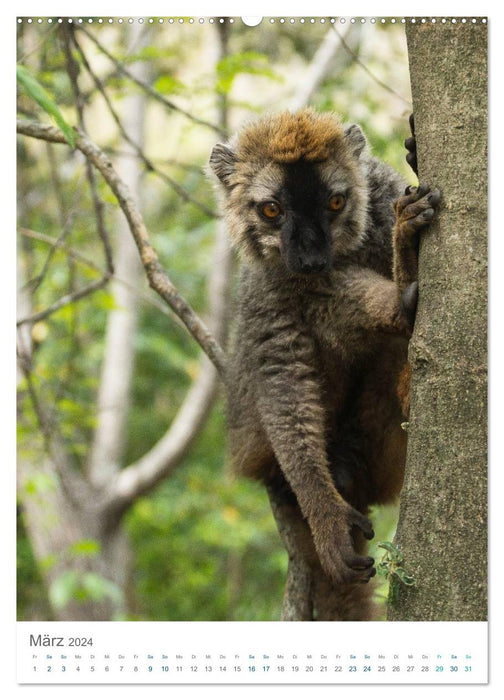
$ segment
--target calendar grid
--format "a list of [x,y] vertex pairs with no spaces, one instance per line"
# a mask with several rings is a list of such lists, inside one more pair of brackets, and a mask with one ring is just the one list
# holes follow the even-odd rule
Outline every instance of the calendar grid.
[[49,623],[18,623],[18,682],[22,684],[96,683],[211,684],[224,683],[265,684],[281,683],[312,684],[394,683],[479,684],[487,682],[487,622],[450,622],[350,623],[185,623],[181,622]]

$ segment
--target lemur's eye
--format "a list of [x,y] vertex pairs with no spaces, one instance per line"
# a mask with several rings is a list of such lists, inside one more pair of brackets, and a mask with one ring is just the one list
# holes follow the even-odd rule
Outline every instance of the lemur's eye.
[[344,195],[340,194],[332,195],[329,201],[329,208],[333,211],[338,211],[344,208],[346,203],[346,199]]
[[259,209],[262,215],[271,220],[276,219],[281,213],[281,208],[276,202],[272,201],[268,201],[260,204]]

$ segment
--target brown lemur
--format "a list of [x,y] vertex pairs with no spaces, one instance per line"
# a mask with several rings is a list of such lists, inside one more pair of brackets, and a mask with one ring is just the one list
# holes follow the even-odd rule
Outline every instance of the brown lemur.
[[235,338],[226,375],[229,455],[237,471],[261,479],[283,499],[303,540],[300,546],[311,566],[318,567],[346,602],[336,603],[331,619],[366,619],[371,615],[370,586],[363,586],[375,573],[373,559],[365,554],[365,540],[375,536],[368,515],[369,505],[391,502],[401,491],[407,437],[402,427],[407,390],[407,349],[416,307],[418,231],[430,221],[441,195],[424,185],[410,189],[395,171],[370,154],[363,131],[356,124],[345,128],[335,115],[307,110],[266,116],[244,127],[230,143],[214,146],[209,165],[217,177],[229,236],[241,259]]

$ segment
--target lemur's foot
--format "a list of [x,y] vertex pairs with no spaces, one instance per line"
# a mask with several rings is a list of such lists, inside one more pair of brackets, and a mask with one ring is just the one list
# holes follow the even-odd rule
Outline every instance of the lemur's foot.
[[414,116],[412,113],[409,118],[410,129],[412,135],[405,140],[404,144],[408,152],[406,156],[406,160],[416,175],[418,176],[417,156],[416,147],[416,140],[414,124]]

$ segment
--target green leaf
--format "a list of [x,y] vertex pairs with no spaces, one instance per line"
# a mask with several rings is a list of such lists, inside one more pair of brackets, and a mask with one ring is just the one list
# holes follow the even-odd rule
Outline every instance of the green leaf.
[[25,492],[30,495],[35,495],[42,496],[52,491],[56,488],[56,477],[50,474],[40,473],[31,476],[25,481],[24,486]]
[[403,568],[397,567],[394,572],[397,577],[401,580],[401,582],[408,586],[412,586],[415,585],[415,581],[414,577],[407,574]]
[[87,557],[94,557],[100,552],[101,548],[100,543],[94,540],[89,539],[85,539],[73,543],[69,549],[71,554],[76,556]]
[[62,609],[67,605],[74,596],[78,583],[78,576],[76,572],[72,571],[65,571],[52,582],[49,591],[49,598],[52,605],[57,609]]
[[382,548],[391,553],[396,553],[397,551],[396,547],[390,542],[386,541],[382,541],[377,543],[377,547]]
[[113,582],[98,574],[91,572],[87,572],[82,577],[82,587],[91,600],[100,601],[109,598],[116,602],[120,602],[122,595],[120,588]]
[[182,83],[170,75],[168,74],[164,74],[155,81],[153,88],[157,91],[163,94],[170,94],[181,90],[183,87]]
[[58,561],[58,557],[54,554],[49,554],[38,561],[38,565],[43,572],[49,571],[52,567],[56,565]]
[[17,65],[17,81],[23,88],[28,95],[33,99],[52,117],[63,133],[70,146],[75,148],[75,139],[73,130],[63,117],[57,105],[49,94],[37,80],[31,74],[23,65]]
[[120,62],[126,65],[134,63],[137,61],[146,61],[150,62],[159,61],[160,59],[173,58],[180,60],[176,48],[172,46],[166,46],[162,48],[150,45],[141,48],[136,52],[123,55],[119,57]]
[[83,602],[90,600],[99,601],[108,598],[116,602],[120,602],[122,595],[120,588],[113,582],[98,574],[92,572],[88,572],[81,574],[75,571],[67,570],[57,577],[51,585],[49,592],[49,597],[52,605],[58,609],[62,609],[72,600]]
[[388,552],[390,556],[386,554],[384,556],[384,560],[392,561],[396,563],[401,563],[403,560],[403,556],[399,549],[391,542],[387,541],[377,542],[377,547],[384,549]]
[[399,585],[397,579],[391,579],[389,589],[389,601],[391,605],[395,605],[398,601],[399,595]]
[[381,562],[376,565],[377,576],[378,575],[379,576],[388,577],[389,573],[389,567],[388,563]]
[[263,54],[252,51],[245,51],[245,52],[227,55],[217,64],[217,74],[218,78],[216,86],[217,91],[227,95],[230,91],[236,76],[242,73],[266,77],[272,80],[280,81],[282,79],[271,69],[268,57]]

